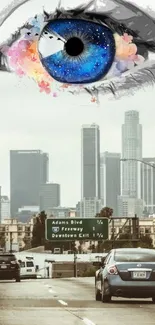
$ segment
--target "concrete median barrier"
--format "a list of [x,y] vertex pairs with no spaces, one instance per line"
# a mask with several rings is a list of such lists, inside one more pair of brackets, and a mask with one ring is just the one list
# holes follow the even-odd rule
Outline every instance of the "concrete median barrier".
[[[74,267],[75,267],[73,262],[57,262],[52,264],[52,278],[67,278],[74,277]],[[77,277],[90,276],[93,276],[93,273],[95,273],[95,268],[92,263],[86,262],[78,262],[76,266],[77,270]],[[89,274],[90,272],[90,275]]]

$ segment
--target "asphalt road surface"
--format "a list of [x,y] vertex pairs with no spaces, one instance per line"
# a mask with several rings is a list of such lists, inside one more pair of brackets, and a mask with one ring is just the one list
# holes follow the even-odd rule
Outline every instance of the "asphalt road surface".
[[47,325],[51,324],[58,325],[110,325],[129,325],[133,324],[140,325],[155,325],[155,306],[149,299],[143,300],[113,299],[112,303],[104,304],[101,302],[96,302],[94,298],[94,279],[90,278],[82,278],[72,279],[52,279],[46,280],[42,279],[32,280],[24,280],[20,283],[16,283],[13,281],[0,281],[0,325],[27,325],[31,324],[36,325]]

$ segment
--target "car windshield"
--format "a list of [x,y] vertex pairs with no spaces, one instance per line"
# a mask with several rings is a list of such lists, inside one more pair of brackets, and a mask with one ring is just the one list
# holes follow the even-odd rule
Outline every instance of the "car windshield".
[[0,255],[0,261],[12,261],[16,259],[14,255]]
[[155,262],[155,252],[147,252],[141,251],[143,252],[137,251],[119,251],[115,253],[115,257],[114,258],[116,262],[139,262],[137,261],[144,262]]

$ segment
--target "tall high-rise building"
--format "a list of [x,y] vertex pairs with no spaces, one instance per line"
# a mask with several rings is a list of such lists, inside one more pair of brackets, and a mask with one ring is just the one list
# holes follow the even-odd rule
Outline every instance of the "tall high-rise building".
[[93,125],[84,125],[82,126],[81,135],[81,172],[82,176],[81,185],[82,186],[81,191],[81,198],[100,198],[100,133],[99,126],[95,124],[91,124]]
[[1,192],[1,185],[0,188],[0,224],[2,220],[1,221],[2,217],[2,213],[1,202],[2,193]]
[[120,160],[121,156],[120,153],[116,153],[104,152],[105,153],[101,153],[100,161],[100,165],[101,185],[101,195],[102,205],[105,206],[111,207],[113,210],[113,215],[116,216],[118,215],[117,206],[117,198],[120,194],[121,189],[120,182],[121,177],[120,176]]
[[60,184],[52,183],[48,183],[44,184],[41,184],[40,191],[40,211],[45,210],[46,212],[51,208],[60,206]]
[[[125,121],[123,125],[122,126],[122,158],[129,159],[142,159],[142,126],[139,122],[139,112],[132,110],[125,112]],[[122,162],[122,195],[126,195],[133,198],[141,198],[141,170],[140,165],[141,164],[136,161],[124,161],[126,162]]]
[[48,154],[43,152],[39,150],[10,150],[10,187],[11,209],[11,217],[15,217],[18,213],[18,209],[24,206],[39,206],[39,199],[40,185],[48,181],[48,160],[49,162]]
[[144,162],[154,166],[154,168],[146,164],[142,164],[141,167],[142,176],[141,179],[142,188],[141,190],[142,198],[144,202],[144,212],[147,214],[151,214],[155,213],[155,157],[153,158],[143,158],[143,160]]
[[10,201],[8,197],[9,196],[2,195],[1,198],[1,222],[4,222],[5,219],[9,219],[10,217]]

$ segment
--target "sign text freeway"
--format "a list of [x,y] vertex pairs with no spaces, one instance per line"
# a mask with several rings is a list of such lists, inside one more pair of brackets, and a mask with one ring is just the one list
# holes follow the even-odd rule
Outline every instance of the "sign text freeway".
[[84,219],[76,218],[65,218],[61,219],[47,218],[46,223],[45,232],[46,230],[46,239],[50,241],[70,241],[83,240],[81,241],[88,240],[104,240],[108,239],[108,219],[104,218],[82,218]]

